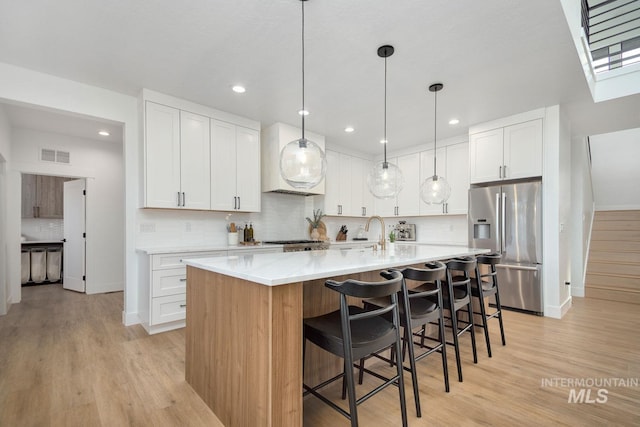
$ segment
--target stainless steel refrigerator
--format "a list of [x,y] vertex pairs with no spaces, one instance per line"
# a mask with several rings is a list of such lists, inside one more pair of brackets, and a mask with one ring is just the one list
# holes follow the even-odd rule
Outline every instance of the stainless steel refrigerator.
[[500,297],[502,307],[530,312],[539,315],[543,315],[542,270],[543,263],[542,254],[542,186],[540,181],[482,187],[477,187],[469,189],[469,246],[476,248],[486,248],[502,254],[502,260],[497,266]]

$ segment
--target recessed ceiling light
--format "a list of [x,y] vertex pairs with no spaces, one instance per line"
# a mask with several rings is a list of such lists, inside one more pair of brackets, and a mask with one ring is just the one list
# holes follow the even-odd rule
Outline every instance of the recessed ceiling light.
[[455,125],[459,123],[459,120],[454,118],[455,119],[451,119],[449,122],[450,125]]
[[346,126],[344,130],[346,133],[350,133],[354,132],[355,129],[351,126]]
[[245,93],[246,91],[245,87],[244,87],[240,85],[234,85],[232,88],[233,91],[237,93]]
[[104,130],[100,130],[98,133],[99,135],[104,136],[108,136],[111,134],[108,131]]
[[307,110],[299,110],[298,113],[299,115],[304,116],[305,116],[309,115],[309,111]]

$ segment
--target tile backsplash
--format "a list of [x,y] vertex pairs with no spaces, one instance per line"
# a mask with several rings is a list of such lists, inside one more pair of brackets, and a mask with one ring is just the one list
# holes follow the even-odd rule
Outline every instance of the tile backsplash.
[[[136,246],[140,248],[181,247],[216,245],[227,246],[227,222],[233,222],[239,227],[251,223],[254,229],[254,238],[259,241],[309,238],[308,225],[304,217],[311,216],[315,206],[320,204],[316,198],[288,194],[272,193],[263,193],[261,213],[235,213],[206,211],[139,209],[136,230]],[[401,220],[416,224],[417,242],[429,243],[467,245],[467,222],[466,215],[442,216],[399,218],[384,218],[387,228],[395,226]],[[348,239],[356,238],[359,227],[366,224],[367,217],[325,217],[323,221],[327,228],[327,236],[334,241],[342,224],[349,228]],[[377,240],[381,233],[379,222],[373,221],[367,236],[371,240]]]
[[64,228],[62,219],[32,218],[23,218],[21,224],[21,234],[29,241],[39,241],[62,240],[64,236]]
[[138,221],[136,246],[141,248],[150,247],[167,247],[221,245],[227,245],[227,222],[233,222],[239,227],[251,223],[254,230],[254,239],[259,241],[289,239],[301,239],[308,238],[305,218],[313,208],[309,206],[309,198],[295,195],[274,193],[262,193],[262,213],[246,213],[176,210],[138,209]]

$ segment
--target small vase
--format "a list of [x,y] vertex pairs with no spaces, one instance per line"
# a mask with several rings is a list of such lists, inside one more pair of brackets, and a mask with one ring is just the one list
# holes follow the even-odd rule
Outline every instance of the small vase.
[[320,236],[320,234],[318,228],[314,227],[311,230],[310,234],[311,240],[319,240]]
[[233,246],[238,245],[239,240],[237,232],[229,232],[228,235],[228,245]]

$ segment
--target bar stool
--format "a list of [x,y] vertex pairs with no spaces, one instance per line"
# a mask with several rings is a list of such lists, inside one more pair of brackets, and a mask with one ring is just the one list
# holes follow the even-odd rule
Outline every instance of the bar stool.
[[[473,322],[473,313],[471,293],[471,281],[470,272],[474,271],[476,267],[476,262],[475,258],[467,257],[452,259],[446,263],[447,269],[446,276],[447,286],[443,293],[444,304],[449,307],[453,341],[446,343],[454,346],[457,368],[459,382],[463,382],[461,360],[459,346],[459,337],[466,332],[470,331],[474,363],[478,362],[474,327]],[[468,316],[468,320],[463,320],[458,317],[458,311],[465,307]],[[460,323],[464,326],[459,327]]]
[[[401,362],[402,367],[411,373],[417,417],[421,417],[420,399],[416,366],[416,362],[435,352],[441,353],[445,390],[449,393],[449,385],[443,310],[443,302],[441,281],[445,276],[446,266],[439,261],[425,264],[425,269],[407,267],[399,271],[403,274],[403,286],[398,298],[399,304],[401,326],[404,328],[402,354]],[[377,298],[363,301],[365,309],[372,307],[382,307],[388,302],[384,299]],[[434,321],[438,323],[438,339],[426,335],[426,326]],[[364,358],[360,362],[359,382],[361,385],[364,371],[378,376],[364,367]],[[391,363],[398,363],[392,351],[391,360],[378,354],[371,355]],[[415,356],[415,346],[425,349],[419,355]],[[407,349],[409,354],[409,367],[404,366]],[[420,285],[411,287],[407,285],[407,281],[420,283]],[[426,338],[437,343],[431,346],[425,343]],[[420,342],[414,342],[414,337],[420,337]],[[421,328],[417,333],[413,330],[417,328]],[[432,296],[436,301],[431,301]]]
[[[390,385],[397,384],[399,391],[402,425],[407,427],[407,418],[403,376],[403,369],[399,363],[397,367],[397,374],[391,378],[383,378],[385,382],[360,398],[356,399],[353,369],[355,360],[360,359],[393,346],[398,354],[401,350],[400,325],[397,294],[401,291],[403,282],[402,274],[397,271],[381,271],[381,276],[387,280],[379,282],[366,282],[349,279],[342,282],[327,280],[325,286],[340,293],[340,310],[304,320],[303,363],[307,340],[335,355],[344,359],[344,372],[314,387],[303,384],[304,389],[320,399],[350,420],[352,427],[358,427],[357,406],[378,392]],[[341,378],[345,378],[349,399],[349,413],[321,394],[317,390]],[[384,307],[370,310],[348,305],[347,296],[359,298],[373,298],[390,297],[390,302]],[[387,319],[390,314],[391,320]]]
[[[481,255],[476,258],[477,263],[475,277],[471,279],[471,291],[473,296],[479,299],[480,313],[474,311],[474,314],[480,314],[482,323],[474,325],[483,328],[489,357],[492,357],[490,340],[487,321],[492,318],[497,318],[499,322],[502,342],[502,346],[506,345],[501,306],[499,292],[496,265],[501,261],[501,255],[496,253]],[[484,299],[489,297],[494,296],[496,304],[496,310],[492,313],[488,315]],[[488,269],[488,273],[482,274],[480,266],[485,265]]]

